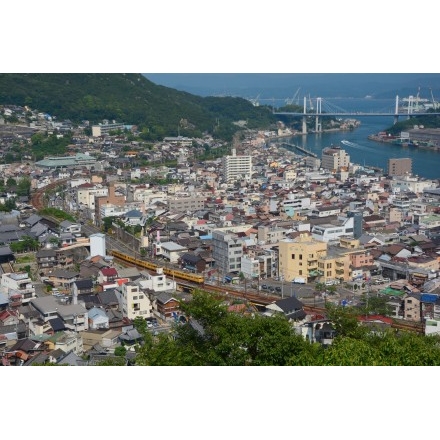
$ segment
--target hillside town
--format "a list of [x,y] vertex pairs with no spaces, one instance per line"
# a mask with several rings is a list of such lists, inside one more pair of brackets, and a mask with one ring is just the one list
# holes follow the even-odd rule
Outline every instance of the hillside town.
[[[107,120],[91,127],[87,120],[77,128],[69,121],[58,121],[53,116],[16,106],[3,106],[0,115],[0,156],[5,157],[18,146],[30,144],[32,136],[42,131],[62,137],[67,132],[73,133],[67,154],[37,160],[31,155],[22,156],[20,161],[0,165],[2,181],[30,179],[31,196],[19,196],[12,190],[0,195],[0,204],[14,199],[17,209],[0,212],[0,260],[2,267],[0,286],[0,355],[2,365],[68,364],[80,366],[95,365],[124,347],[127,364],[136,356],[134,348],[141,338],[132,321],[143,317],[151,334],[172,331],[173,325],[186,321],[178,306],[192,295],[176,278],[164,272],[167,267],[203,277],[205,286],[223,286],[232,298],[234,292],[278,297],[261,309],[254,307],[251,313],[285,314],[297,332],[310,340],[330,344],[332,337],[331,323],[306,307],[330,301],[341,306],[355,305],[368,295],[385,297],[391,311],[387,316],[371,315],[363,319],[387,326],[394,320],[421,325],[426,335],[440,332],[440,181],[414,177],[410,158],[390,159],[387,171],[352,163],[347,152],[337,145],[324,148],[320,157],[300,154],[276,141],[287,132],[281,122],[275,131],[246,130],[229,145],[206,135],[202,138],[168,137],[147,147],[136,136],[138,127]],[[114,257],[113,250],[157,262],[156,271],[128,266]],[[44,206],[35,206],[33,194],[42,193],[45,206],[69,213],[73,218],[59,222],[40,211]],[[28,239],[36,243],[34,250],[16,252],[13,245]],[[246,300],[239,308],[236,301],[230,301],[231,310],[253,308]],[[329,323],[328,333],[316,331],[315,323]],[[228,153],[217,158],[216,151],[227,148]]]

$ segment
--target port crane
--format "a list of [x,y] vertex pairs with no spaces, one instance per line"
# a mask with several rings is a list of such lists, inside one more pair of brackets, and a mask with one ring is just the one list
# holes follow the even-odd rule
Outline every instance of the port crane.
[[285,103],[288,105],[292,105],[298,97],[297,105],[299,105],[299,99],[298,95],[301,88],[300,86],[296,91],[294,95],[291,99],[287,98],[286,97]]
[[433,109],[436,110],[438,106],[438,104],[435,100],[433,95],[432,88],[430,88],[430,92],[432,101]]

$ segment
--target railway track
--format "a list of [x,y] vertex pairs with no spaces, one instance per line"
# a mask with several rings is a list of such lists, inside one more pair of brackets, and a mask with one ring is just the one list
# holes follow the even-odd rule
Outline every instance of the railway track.
[[33,205],[36,210],[40,210],[45,208],[44,201],[44,197],[45,193],[50,190],[55,188],[68,182],[71,179],[61,179],[47,185],[44,187],[36,190],[31,196],[31,201],[32,207]]

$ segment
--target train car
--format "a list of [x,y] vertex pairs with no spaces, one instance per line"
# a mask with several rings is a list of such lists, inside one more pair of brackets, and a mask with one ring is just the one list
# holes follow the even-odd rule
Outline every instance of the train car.
[[[125,261],[135,265],[141,267],[151,270],[156,270],[157,268],[162,266],[151,262],[133,257],[116,250],[112,250],[111,255],[123,261]],[[171,276],[175,278],[186,280],[194,283],[203,284],[204,282],[204,276],[174,269],[164,267],[163,272],[167,275]]]

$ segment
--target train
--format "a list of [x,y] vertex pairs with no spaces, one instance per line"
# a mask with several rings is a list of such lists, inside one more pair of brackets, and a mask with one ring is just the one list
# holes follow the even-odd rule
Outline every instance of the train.
[[153,263],[153,262],[133,257],[116,250],[113,250],[109,253],[113,256],[121,260],[149,270],[155,270],[161,267],[163,268],[163,273],[174,278],[188,281],[199,284],[204,284],[204,277],[203,275],[186,272],[181,270],[173,269],[167,267],[163,267],[162,265]]

